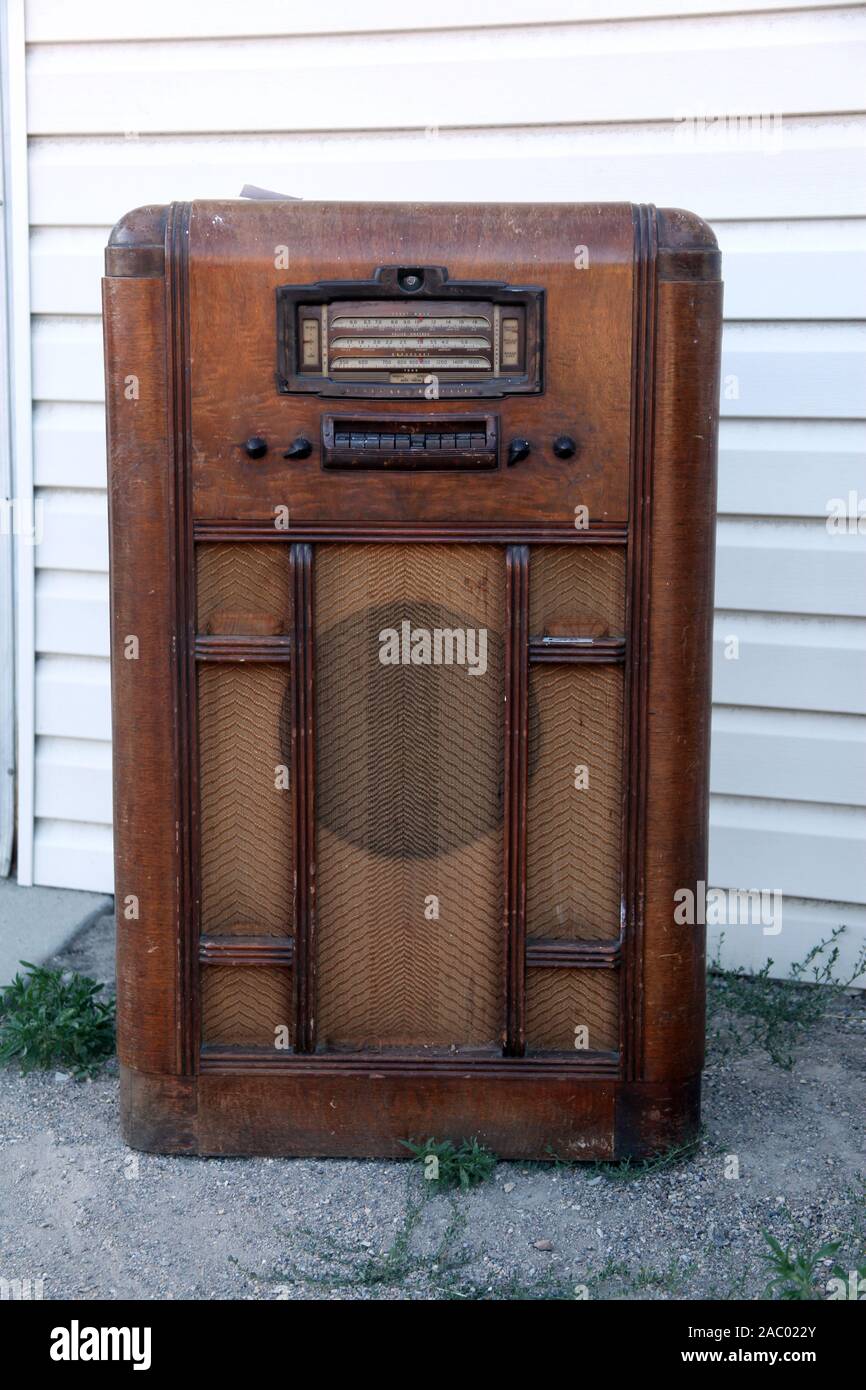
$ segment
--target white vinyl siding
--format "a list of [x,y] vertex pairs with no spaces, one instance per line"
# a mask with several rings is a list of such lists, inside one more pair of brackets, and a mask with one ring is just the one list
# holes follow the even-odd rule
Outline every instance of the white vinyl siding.
[[[44,538],[36,553],[36,682],[35,871],[37,882],[100,889],[111,887],[105,475],[99,287],[103,247],[111,224],[130,207],[198,197],[235,197],[245,182],[312,199],[627,200],[690,208],[712,221],[723,249],[726,317],[720,458],[711,881],[720,887],[783,889],[786,921],[779,937],[728,928],[729,959],[792,961],[835,924],[849,925],[848,956],[866,935],[866,656],[866,537],[827,532],[828,500],[866,494],[866,212],[865,9],[767,0],[750,8],[725,0],[456,0],[411,10],[393,0],[311,7],[270,0],[211,0],[207,6],[156,0],[131,8],[109,0],[27,0],[35,483],[44,506]],[[764,115],[764,140],[709,131],[693,139],[684,116]]]

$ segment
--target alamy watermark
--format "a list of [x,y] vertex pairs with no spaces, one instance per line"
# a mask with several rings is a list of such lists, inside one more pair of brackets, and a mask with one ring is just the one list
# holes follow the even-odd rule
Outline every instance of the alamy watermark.
[[705,111],[691,111],[677,114],[674,118],[675,137],[679,143],[687,143],[700,150],[757,150],[767,153],[775,153],[781,150],[783,142],[783,120],[780,112],[727,113],[712,113]]
[[680,925],[724,926],[729,925],[760,926],[764,935],[771,936],[777,935],[782,931],[783,897],[781,890],[751,889],[753,890],[708,888],[704,881],[698,881],[695,889],[681,888],[674,892],[674,921]]
[[409,619],[403,619],[398,628],[385,628],[378,633],[379,660],[382,665],[450,666],[454,665],[467,667],[469,675],[480,676],[486,674],[487,664],[488,632],[483,628],[435,628],[413,627]]

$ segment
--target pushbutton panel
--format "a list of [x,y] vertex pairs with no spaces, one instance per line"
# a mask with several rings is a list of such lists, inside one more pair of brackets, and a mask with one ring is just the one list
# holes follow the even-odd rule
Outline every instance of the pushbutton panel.
[[449,418],[440,416],[377,419],[370,417],[324,415],[322,423],[322,461],[325,468],[414,469],[483,469],[498,467],[498,422],[495,416]]

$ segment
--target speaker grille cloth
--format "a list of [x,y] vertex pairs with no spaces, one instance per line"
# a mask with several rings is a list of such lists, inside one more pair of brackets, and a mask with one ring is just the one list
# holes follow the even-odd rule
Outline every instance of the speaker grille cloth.
[[567,545],[533,547],[531,551],[529,596],[530,616],[530,635],[535,636],[623,636],[625,631],[625,547],[603,547],[592,545],[573,544]]
[[[527,837],[527,934],[531,937],[562,939],[613,939],[619,935],[621,890],[620,863],[622,796],[622,729],[623,679],[621,667],[598,665],[533,667],[530,677],[529,783]],[[575,786],[577,767],[588,768],[588,786],[580,790]]]
[[274,636],[290,632],[290,594],[288,548],[281,544],[246,544],[201,544],[197,551],[197,593],[198,631],[204,635]]
[[201,883],[201,927],[204,934],[289,935],[292,917],[291,810],[289,789],[277,785],[278,775],[285,783],[289,747],[288,698],[289,666],[201,664],[198,677],[199,704]]
[[279,967],[207,966],[202,971],[202,1042],[207,1045],[275,1046],[277,1039],[276,1028],[286,1028],[285,1040],[291,1045],[293,1028],[292,976],[290,971]]
[[603,969],[559,969],[530,969],[527,973],[526,1026],[527,1047],[531,1050],[575,1051],[576,1030],[585,1027],[587,1031],[587,1049],[591,1051],[616,1051],[619,1046],[618,1026],[619,1008],[618,1000],[619,982],[616,972]]
[[[315,569],[317,747],[318,1037],[325,1047],[499,1046],[502,998],[502,814],[504,553],[493,546],[377,545],[318,546]],[[407,621],[412,629],[487,630],[487,670],[471,676],[468,664],[391,665],[380,662],[380,634]]]

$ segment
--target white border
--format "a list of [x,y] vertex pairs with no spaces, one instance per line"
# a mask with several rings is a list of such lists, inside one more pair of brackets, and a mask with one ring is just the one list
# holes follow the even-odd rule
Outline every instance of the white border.
[[[24,0],[0,0],[0,45],[3,51],[3,151],[6,201],[5,208],[9,410],[13,495],[25,526],[27,516],[33,517],[33,490],[31,352],[26,59]],[[16,631],[15,642],[17,717],[17,877],[20,884],[30,886],[33,881],[34,784],[35,755],[35,546],[16,534],[14,542]]]

